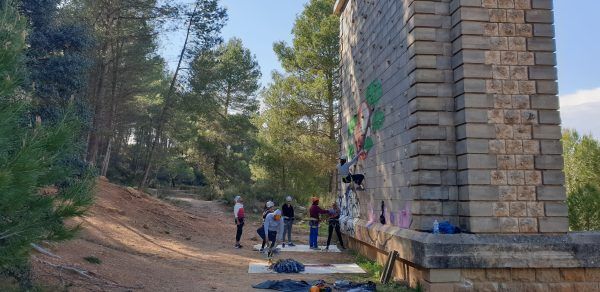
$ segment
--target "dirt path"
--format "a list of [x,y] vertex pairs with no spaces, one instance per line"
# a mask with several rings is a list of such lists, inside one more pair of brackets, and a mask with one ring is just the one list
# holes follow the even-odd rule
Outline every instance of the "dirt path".
[[[78,238],[50,248],[61,260],[36,253],[34,263],[34,277],[40,283],[52,283],[58,286],[70,286],[69,291],[126,291],[130,290],[155,291],[253,291],[251,285],[266,280],[287,278],[309,280],[323,279],[332,281],[336,278],[320,275],[251,275],[247,273],[249,262],[265,262],[263,255],[251,250],[252,245],[260,242],[256,232],[259,222],[247,222],[242,240],[243,249],[234,249],[235,226],[231,221],[231,210],[216,202],[201,201],[185,198],[188,207],[176,207],[146,195],[137,193],[109,183],[101,181],[98,186],[98,196],[87,217],[81,220],[83,230]],[[347,253],[282,253],[280,257],[292,257],[304,263],[351,263],[353,258]],[[92,272],[92,281],[75,273],[55,268],[38,260],[82,268]],[[97,257],[102,264],[91,264],[84,257]],[[296,242],[306,243],[308,235],[296,235]],[[112,286],[109,282],[118,283]]]

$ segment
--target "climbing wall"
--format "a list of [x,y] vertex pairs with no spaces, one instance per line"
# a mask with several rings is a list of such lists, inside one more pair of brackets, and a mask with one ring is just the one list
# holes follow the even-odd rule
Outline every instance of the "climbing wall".
[[[454,100],[452,94],[451,46],[446,43],[451,24],[436,20],[437,27],[415,28],[416,23],[409,21],[417,11],[406,3],[413,1],[350,1],[344,11],[341,19],[342,87],[342,134],[344,142],[342,151],[351,157],[362,148],[367,152],[361,156],[356,172],[365,172],[367,191],[350,194],[350,201],[359,206],[349,205],[349,209],[358,209],[360,218],[371,224],[379,221],[382,214],[387,224],[403,228],[422,229],[431,228],[433,220],[449,220],[457,224],[457,214],[456,159],[454,155]],[[449,4],[440,2],[439,14],[449,13],[440,6]],[[425,44],[419,42],[420,37],[432,40]]]
[[344,185],[339,197],[345,216],[344,226],[347,233],[354,234],[357,223],[368,227],[384,218],[387,225],[416,230],[432,230],[433,220],[445,220],[466,230],[478,233],[542,233],[567,232],[568,226],[560,136],[552,5],[551,0],[440,0],[434,1],[412,0],[339,0],[336,9],[340,13],[341,61],[340,70],[342,94],[341,117],[343,142],[340,152],[351,157],[364,148],[355,172],[365,173],[367,190],[344,193]]

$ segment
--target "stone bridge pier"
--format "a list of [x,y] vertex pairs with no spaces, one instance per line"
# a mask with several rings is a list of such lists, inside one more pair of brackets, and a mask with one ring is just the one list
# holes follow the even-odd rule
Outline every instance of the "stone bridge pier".
[[[418,283],[427,291],[600,291],[600,233],[569,233],[564,179],[553,19],[552,0],[338,0],[333,11],[340,15],[341,137],[341,153],[353,157],[361,148],[368,151],[360,157],[356,171],[366,174],[366,191],[342,193],[338,197],[343,210],[342,225],[351,247],[382,263],[388,251],[396,250],[401,255],[394,268],[396,278],[407,280],[413,287]],[[460,227],[460,234],[431,234],[434,220]]]

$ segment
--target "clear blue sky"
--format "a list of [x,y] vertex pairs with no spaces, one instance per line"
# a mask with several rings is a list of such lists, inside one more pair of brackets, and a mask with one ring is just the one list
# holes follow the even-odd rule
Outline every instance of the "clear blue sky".
[[[600,0],[554,0],[559,82],[561,101],[561,111],[564,126],[577,129],[585,133],[591,133],[600,138],[600,49]],[[282,69],[272,49],[273,42],[281,40],[292,41],[291,30],[296,17],[308,0],[222,0],[222,4],[228,8],[229,20],[223,31],[223,38],[240,37],[248,48],[255,54],[263,72],[262,83],[265,87],[271,79],[271,71]],[[172,65],[176,59],[182,38],[175,35],[163,42],[162,53]],[[190,2],[190,0],[175,0],[179,2]]]
[[559,82],[561,94],[571,94],[579,90],[596,88],[600,88],[600,0],[555,0],[555,19],[558,63],[559,77]]

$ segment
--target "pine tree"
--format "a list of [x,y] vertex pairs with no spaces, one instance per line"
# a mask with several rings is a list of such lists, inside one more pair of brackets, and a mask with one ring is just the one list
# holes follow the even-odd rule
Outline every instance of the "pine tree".
[[[68,114],[54,125],[46,125],[30,122],[31,109],[23,99],[14,98],[19,83],[23,57],[26,31],[24,18],[18,13],[12,1],[2,1],[0,9],[0,43],[8,44],[0,47],[1,72],[0,95],[0,273],[18,278],[22,288],[29,289],[31,285],[28,270],[28,261],[31,244],[46,240],[59,240],[69,238],[77,228],[65,227],[64,219],[82,215],[86,208],[92,202],[91,191],[94,179],[90,175],[78,176],[73,168],[67,166],[62,162],[78,150],[74,146],[79,133],[79,122]],[[50,187],[55,191],[45,194],[41,189]],[[64,183],[57,187],[56,182]]]

